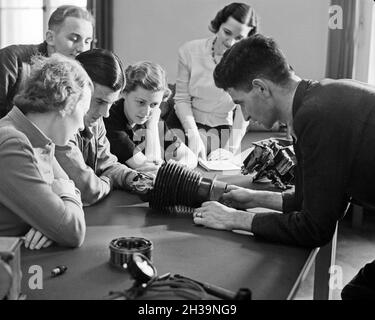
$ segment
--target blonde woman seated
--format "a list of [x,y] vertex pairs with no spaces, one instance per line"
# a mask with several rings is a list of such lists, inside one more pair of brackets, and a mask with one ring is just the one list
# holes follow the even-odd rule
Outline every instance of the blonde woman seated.
[[[111,109],[109,118],[105,119],[107,134],[111,147],[111,152],[117,156],[119,161],[134,169],[141,171],[156,171],[163,160],[167,161],[172,159],[191,168],[197,167],[197,158],[189,148],[176,136],[172,135],[160,120],[160,104],[168,98],[170,94],[164,70],[157,64],[145,61],[137,63],[128,67],[126,71],[126,86],[123,93],[123,98],[114,104]],[[160,137],[164,138],[160,142]]]
[[32,249],[39,249],[50,246],[53,242],[63,246],[76,247],[82,244],[85,234],[85,220],[79,191],[58,164],[54,156],[55,145],[64,145],[76,132],[84,127],[83,117],[89,108],[93,85],[87,74],[77,61],[59,55],[54,55],[49,58],[38,58],[32,67],[31,76],[26,82],[23,90],[15,99],[15,106],[0,122],[0,236],[26,236],[25,247]]

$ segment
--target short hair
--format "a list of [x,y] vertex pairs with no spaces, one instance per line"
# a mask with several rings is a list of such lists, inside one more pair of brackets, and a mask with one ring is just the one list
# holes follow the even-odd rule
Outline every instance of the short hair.
[[129,93],[135,90],[140,87],[146,90],[155,91],[164,91],[163,100],[167,100],[171,94],[171,91],[168,87],[166,73],[162,67],[158,64],[152,62],[146,61],[141,61],[129,66],[126,70],[126,86],[123,92]]
[[90,77],[93,82],[107,87],[114,91],[122,91],[125,87],[126,82],[123,65],[121,61],[117,55],[109,50],[96,48],[79,54],[75,59],[80,62]]
[[77,6],[71,5],[62,5],[64,6],[59,6],[52,14],[48,22],[48,28],[55,31],[59,29],[63,24],[66,18],[71,17],[82,19],[88,21],[94,26],[95,24],[95,20],[91,13],[89,12],[85,9]]
[[248,92],[252,89],[252,81],[257,78],[262,77],[267,79],[279,85],[284,85],[290,78],[291,70],[282,52],[276,43],[272,38],[266,37],[260,34],[258,34],[242,40],[226,51],[221,61],[216,67],[214,71],[214,78],[216,86],[225,90],[229,88],[241,89]]
[[229,17],[233,18],[237,21],[252,28],[247,36],[252,36],[258,32],[258,17],[254,9],[248,5],[243,3],[231,3],[219,11],[216,15],[214,19],[210,22],[209,29],[211,32],[216,33],[219,31],[221,25],[227,21]]
[[15,104],[24,114],[31,113],[45,113],[55,111],[65,110],[76,104],[82,97],[85,89],[88,88],[93,92],[93,85],[91,80],[80,64],[75,61],[60,54],[55,53],[51,57],[33,56],[30,76],[26,81],[21,91],[14,99]]

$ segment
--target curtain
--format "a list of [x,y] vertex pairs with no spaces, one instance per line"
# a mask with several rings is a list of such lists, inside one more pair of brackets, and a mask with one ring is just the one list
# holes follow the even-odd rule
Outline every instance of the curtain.
[[94,47],[106,49],[113,50],[113,0],[88,0],[87,6],[89,11],[91,11],[94,17],[96,22],[95,27],[95,38]]
[[340,6],[342,8],[343,18],[343,23],[342,28],[334,29],[329,29],[328,44],[328,50],[326,72],[326,77],[335,79],[346,78],[353,78],[353,74],[355,58],[356,48],[355,36],[357,31],[358,23],[358,0],[331,0],[331,6],[336,5]]

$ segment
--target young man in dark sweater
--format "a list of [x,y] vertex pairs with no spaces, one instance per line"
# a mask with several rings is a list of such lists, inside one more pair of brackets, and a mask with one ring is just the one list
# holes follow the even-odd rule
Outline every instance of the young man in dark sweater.
[[[234,102],[241,105],[245,120],[254,119],[269,128],[278,120],[292,128],[297,167],[295,190],[283,193],[260,191],[232,187],[223,197],[237,209],[227,207],[217,202],[206,202],[194,213],[194,222],[209,227],[220,229],[244,229],[253,232],[255,236],[282,243],[310,247],[321,246],[329,242],[334,233],[336,224],[343,216],[350,201],[354,201],[368,208],[375,208],[375,190],[373,186],[375,179],[375,88],[352,80],[329,80],[317,81],[303,80],[292,72],[282,53],[274,41],[259,34],[240,42],[227,51],[214,73],[216,85],[229,93]],[[343,291],[342,298],[375,298],[375,260],[361,270],[357,276]],[[256,207],[269,208],[283,213],[270,212],[252,213],[241,210]]]
[[4,117],[13,107],[13,99],[20,90],[26,78],[29,76],[32,57],[37,55],[48,56],[56,52],[74,59],[80,53],[90,49],[93,38],[93,33],[94,19],[88,11],[77,6],[65,5],[57,8],[50,17],[46,34],[46,40],[42,43],[38,45],[11,45],[0,50],[0,118]]

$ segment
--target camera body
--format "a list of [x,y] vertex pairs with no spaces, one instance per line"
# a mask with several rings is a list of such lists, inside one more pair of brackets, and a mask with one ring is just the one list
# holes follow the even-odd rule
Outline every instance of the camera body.
[[244,161],[241,170],[242,175],[254,174],[253,182],[257,182],[264,178],[268,178],[278,189],[285,190],[291,187],[294,181],[294,172],[296,164],[296,159],[291,141],[282,139],[276,139],[272,138],[253,143],[254,147],[252,151]]

